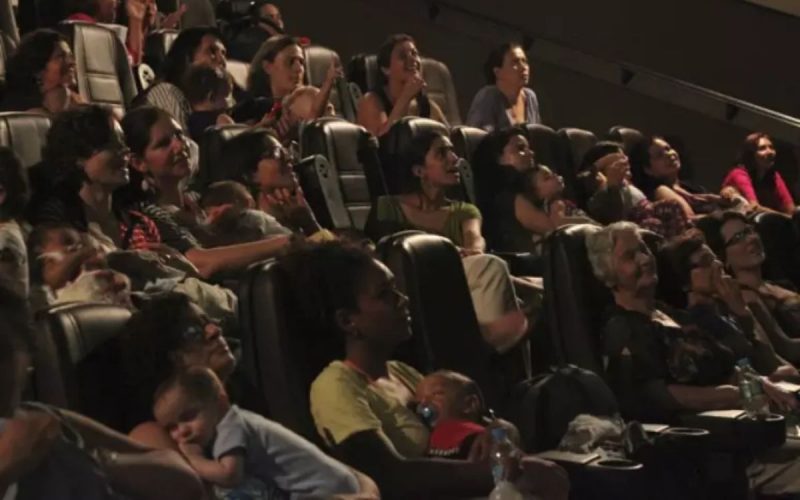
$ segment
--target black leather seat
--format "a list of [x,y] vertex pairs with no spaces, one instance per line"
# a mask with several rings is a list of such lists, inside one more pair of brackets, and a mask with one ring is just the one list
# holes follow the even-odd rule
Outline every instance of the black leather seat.
[[196,183],[202,189],[214,182],[231,178],[228,164],[226,160],[228,148],[227,144],[235,137],[251,128],[246,125],[235,124],[210,127],[204,131],[199,144],[199,169],[196,179]]
[[477,196],[474,171],[477,166],[474,160],[474,156],[479,144],[486,137],[487,132],[481,129],[465,126],[452,127],[450,134],[450,139],[454,146],[456,154],[462,159],[458,164],[461,177],[462,192],[459,197],[473,204],[477,204]]
[[42,151],[46,141],[46,136],[50,126],[50,120],[47,116],[36,113],[14,112],[0,113],[0,145],[11,148],[19,158],[25,168],[29,168],[39,163],[42,158]]
[[[427,94],[442,110],[447,120],[449,125],[453,126],[462,124],[455,87],[451,74],[446,64],[431,58],[423,57],[422,62],[423,77],[427,83]],[[380,82],[376,55],[365,55],[361,54],[352,58],[348,66],[348,79],[359,87],[363,94],[375,88]]]
[[537,124],[528,124],[524,126],[531,149],[534,151],[537,162],[548,166],[561,175],[570,167],[566,157],[566,150],[561,140],[556,132],[551,128],[545,125]]
[[119,414],[123,406],[116,402],[125,395],[120,394],[119,366],[121,350],[115,338],[121,331],[131,315],[130,311],[121,307],[103,304],[76,303],[56,307],[40,313],[37,331],[37,348],[34,359],[34,393],[40,401],[79,412],[123,432],[130,430],[121,428],[126,416]]
[[155,71],[157,76],[161,76],[166,55],[179,33],[179,30],[167,29],[161,29],[150,32],[145,40],[143,58],[143,62],[149,65]]
[[626,154],[629,154],[633,147],[641,142],[645,139],[644,135],[639,130],[623,126],[613,126],[607,133],[607,139],[621,143]]
[[800,239],[792,219],[782,214],[771,212],[759,212],[752,217],[752,221],[763,243],[766,256],[762,269],[765,279],[780,281],[789,281],[795,286],[800,288]]
[[380,159],[389,194],[396,194],[402,191],[406,180],[407,173],[402,170],[404,163],[403,159],[412,140],[422,132],[431,131],[437,131],[449,137],[449,132],[446,126],[434,120],[416,117],[404,117],[395,123],[386,134],[380,138]]
[[96,24],[77,22],[64,22],[59,25],[61,30],[70,41],[75,58],[78,87],[81,96],[88,102],[111,107],[120,117],[130,105],[137,92],[135,81],[129,63],[126,49],[114,31]]
[[[325,80],[329,68],[333,60],[341,62],[339,55],[329,48],[317,45],[304,46],[305,60],[305,76],[308,84],[320,88]],[[355,100],[349,84],[345,79],[339,79],[335,84],[331,93],[330,100],[334,107],[338,116],[352,122],[356,121],[356,109]]]
[[309,392],[311,383],[325,365],[336,358],[337,354],[330,351],[328,359],[313,359],[308,353],[320,351],[310,346],[315,334],[302,327],[302,319],[293,314],[294,308],[288,293],[288,278],[274,260],[252,266],[241,283],[238,297],[244,370],[257,389],[265,398],[271,418],[319,445],[323,443],[316,431],[309,409]]
[[338,118],[321,118],[303,125],[300,134],[301,156],[305,157],[317,155],[323,156],[328,162],[314,162],[312,170],[301,171],[301,180],[310,202],[316,200],[312,205],[322,225],[331,229],[363,229],[371,206],[377,197],[385,192],[384,184],[377,152],[377,145],[374,137],[362,127]]
[[560,174],[562,175],[569,190],[567,195],[574,196],[577,191],[577,175],[584,156],[589,149],[597,143],[597,138],[591,131],[575,128],[563,128],[558,131],[558,136],[561,141],[564,154],[564,161],[560,169]]

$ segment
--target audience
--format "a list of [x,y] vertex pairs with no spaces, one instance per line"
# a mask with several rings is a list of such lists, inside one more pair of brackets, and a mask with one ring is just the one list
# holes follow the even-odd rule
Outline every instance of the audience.
[[795,210],[795,204],[791,194],[779,172],[775,169],[776,150],[770,137],[766,133],[757,132],[749,135],[745,139],[737,165],[727,174],[722,184],[723,188],[732,187],[752,205],[760,208],[772,210],[792,216]]
[[[397,289],[390,271],[362,249],[335,243],[327,243],[320,246],[298,249],[282,258],[281,265],[290,277],[292,297],[297,301],[300,315],[317,336],[315,353],[308,354],[317,364],[341,357],[327,366],[312,384],[310,394],[311,411],[319,433],[349,464],[364,471],[376,480],[385,498],[415,498],[429,496],[485,496],[492,487],[487,465],[479,462],[424,458],[429,440],[429,430],[409,407],[422,375],[409,365],[391,359],[393,352],[410,336],[408,298]],[[566,498],[568,486],[563,470],[554,464],[528,456],[522,463],[523,476],[532,480],[531,489],[546,498]]]
[[516,125],[541,123],[538,100],[534,91],[527,87],[530,76],[530,69],[526,54],[520,44],[509,42],[492,49],[484,66],[484,72],[487,83],[475,96],[470,107],[466,122],[470,126],[481,128],[490,132]]
[[48,29],[39,29],[23,36],[18,47],[7,62],[6,84],[1,107],[3,111],[38,111],[53,115],[70,108],[82,101],[76,93],[76,67],[71,48],[62,34]]
[[378,76],[378,85],[365,94],[358,102],[357,111],[357,122],[375,136],[382,136],[400,119],[406,116],[418,116],[433,119],[446,124],[447,120],[438,105],[425,94],[426,83],[422,73],[422,62],[414,40],[411,36],[404,34],[396,34],[390,36],[379,49],[377,54]]

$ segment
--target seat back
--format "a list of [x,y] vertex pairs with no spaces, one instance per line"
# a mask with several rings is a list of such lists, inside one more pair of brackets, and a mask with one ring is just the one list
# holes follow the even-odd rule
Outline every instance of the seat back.
[[477,198],[474,171],[476,167],[474,160],[474,155],[478,146],[488,133],[481,129],[465,126],[458,126],[452,128],[450,132],[450,138],[454,146],[456,154],[463,160],[459,162],[459,170],[461,174],[461,183],[463,190],[463,199],[477,205]]
[[450,369],[467,375],[477,382],[482,389],[488,404],[497,406],[500,398],[500,388],[490,374],[490,367],[493,351],[483,339],[473,305],[462,262],[457,250],[449,240],[440,236],[414,231],[406,231],[386,237],[378,245],[379,258],[393,271],[399,288],[409,297],[413,335],[408,345],[401,349],[401,354],[407,362],[424,373],[437,369]]
[[14,112],[0,113],[0,146],[10,147],[19,158],[24,168],[29,168],[41,162],[43,149],[46,142],[46,138],[51,122],[47,116],[36,113]]
[[169,29],[161,29],[150,32],[145,40],[143,58],[143,62],[149,65],[156,73],[159,77],[163,75],[163,65],[168,51],[179,34],[179,30]]
[[238,61],[234,60],[228,60],[227,62],[226,69],[233,79],[237,86],[243,89],[247,90],[247,77],[249,72],[250,64],[249,62]]
[[[431,58],[423,57],[422,62],[423,77],[427,83],[427,93],[430,99],[435,102],[442,110],[450,126],[462,124],[455,88],[451,74],[446,64]],[[356,84],[363,93],[373,90],[380,82],[380,70],[377,63],[377,56],[360,54],[353,57],[348,65],[348,79]]]
[[610,140],[621,143],[623,145],[623,149],[626,154],[630,153],[634,146],[640,143],[645,139],[644,135],[638,130],[623,126],[613,126],[607,133],[607,138]]
[[403,171],[404,160],[409,146],[413,139],[423,132],[430,131],[438,131],[449,137],[449,132],[446,126],[434,120],[410,116],[402,118],[393,125],[389,131],[380,138],[380,157],[383,175],[386,182],[389,194],[396,194],[402,191],[408,174]]
[[79,93],[85,101],[111,107],[120,117],[130,105],[136,94],[136,84],[129,63],[126,49],[113,30],[95,24],[78,22],[62,22],[59,27],[71,42],[76,64],[76,69]]
[[[334,51],[326,47],[315,45],[311,45],[304,48],[306,69],[305,73],[308,84],[320,88],[325,81],[328,69],[333,61],[341,62],[339,55]],[[350,91],[347,80],[342,79],[338,79],[331,92],[330,101],[334,107],[338,116],[342,117],[348,121],[355,122],[356,118],[356,108],[352,93]]]
[[569,167],[566,156],[566,151],[561,140],[556,132],[551,128],[545,125],[537,124],[526,124],[525,129],[530,146],[535,153],[536,161],[541,164],[547,165],[563,176],[563,172],[568,170]]
[[212,183],[230,178],[230,169],[225,157],[228,150],[228,144],[233,138],[250,129],[247,125],[237,124],[212,126],[205,130],[201,138],[199,146],[199,170],[195,180],[202,189]]
[[36,397],[43,402],[73,410],[123,432],[129,430],[122,428],[126,418],[119,412],[125,407],[117,402],[121,399],[119,370],[121,352],[117,337],[130,317],[130,311],[122,307],[104,304],[75,303],[54,307],[40,313],[37,331],[37,348],[34,360],[34,385]]
[[320,224],[331,229],[343,229],[348,228],[363,229],[372,203],[385,190],[377,153],[377,145],[375,139],[362,127],[338,118],[322,118],[304,124],[300,133],[301,156],[322,155],[328,162],[314,162],[313,170],[304,170],[301,180],[308,195],[318,200],[313,207],[320,218]]
[[[321,444],[310,413],[309,404],[310,385],[322,367],[312,363],[308,354],[313,333],[301,327],[303,318],[298,317],[288,294],[288,278],[274,260],[252,266],[240,284],[239,299],[239,316],[241,332],[244,371],[264,397],[268,406],[270,418],[280,423],[317,444]],[[331,352],[328,360],[317,360],[321,364],[334,360],[337,354]]]
[[567,189],[567,195],[575,201],[578,201],[575,196],[577,192],[577,174],[584,156],[589,149],[597,143],[597,138],[591,131],[575,128],[563,128],[558,131],[558,135],[561,141],[564,159],[560,172],[564,179]]

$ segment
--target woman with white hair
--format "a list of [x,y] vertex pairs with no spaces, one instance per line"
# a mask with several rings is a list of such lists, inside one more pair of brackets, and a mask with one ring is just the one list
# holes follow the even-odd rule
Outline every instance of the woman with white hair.
[[[586,238],[588,256],[595,276],[611,290],[615,302],[604,329],[602,341],[609,381],[627,417],[655,421],[668,421],[680,411],[698,411],[739,408],[741,396],[735,381],[734,356],[731,351],[697,328],[683,328],[674,318],[675,312],[666,312],[655,300],[658,281],[655,258],[641,236],[639,227],[629,222],[618,222],[589,233]],[[793,478],[797,454],[788,443],[779,449],[768,450],[758,456],[748,470],[751,488],[763,495],[776,495],[800,492],[800,485]],[[782,409],[793,409],[799,406],[794,396],[762,377],[763,386],[773,405]]]

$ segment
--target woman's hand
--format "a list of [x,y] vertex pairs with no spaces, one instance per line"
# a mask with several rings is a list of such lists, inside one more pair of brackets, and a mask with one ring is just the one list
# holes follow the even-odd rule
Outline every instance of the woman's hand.
[[740,316],[746,316],[749,312],[739,284],[734,278],[723,273],[722,266],[717,263],[712,271],[712,283],[718,296],[735,315]]
[[516,484],[520,491],[525,492],[532,493],[548,500],[566,500],[568,497],[570,485],[567,473],[562,467],[552,462],[533,456],[527,456],[522,459],[520,464],[522,472],[521,476],[517,479]]
[[266,208],[266,210],[280,221],[291,227],[299,229],[308,235],[312,234],[320,229],[313,212],[305,199],[302,189],[298,185],[293,194],[288,188],[279,188],[269,193],[261,192],[262,201],[261,206]]
[[771,403],[780,411],[785,412],[797,410],[800,405],[795,394],[785,390],[773,383],[766,377],[761,377],[762,386]]
[[427,87],[427,84],[420,73],[416,73],[411,77],[405,83],[398,100],[402,102],[407,103],[413,99],[423,90]]

